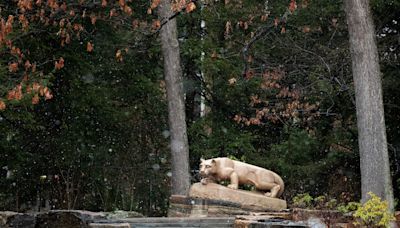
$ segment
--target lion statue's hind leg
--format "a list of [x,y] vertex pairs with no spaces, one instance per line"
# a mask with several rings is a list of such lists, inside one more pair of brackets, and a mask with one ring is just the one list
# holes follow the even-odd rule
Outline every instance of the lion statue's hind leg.
[[260,182],[255,184],[255,188],[258,190],[265,192],[265,194],[264,195],[268,197],[276,198],[278,193],[280,189],[280,186],[278,184],[269,182]]
[[271,188],[270,192],[265,193],[265,196],[275,198],[278,196],[279,191],[281,187],[277,184],[272,184],[275,185]]

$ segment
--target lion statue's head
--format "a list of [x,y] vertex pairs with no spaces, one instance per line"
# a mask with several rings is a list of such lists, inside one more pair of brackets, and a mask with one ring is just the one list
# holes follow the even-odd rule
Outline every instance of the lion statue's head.
[[208,177],[213,175],[217,172],[216,161],[213,159],[209,159],[207,160],[201,159],[200,168],[200,175],[203,177]]

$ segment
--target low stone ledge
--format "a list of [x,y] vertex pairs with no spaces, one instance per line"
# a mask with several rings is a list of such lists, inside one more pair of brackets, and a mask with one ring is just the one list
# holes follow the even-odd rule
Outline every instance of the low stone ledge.
[[90,223],[89,226],[89,228],[130,228],[130,224],[128,223],[107,223],[109,224],[105,223]]
[[170,198],[170,203],[168,211],[168,217],[187,217],[190,215],[192,207],[191,200],[189,197],[182,195],[172,195]]

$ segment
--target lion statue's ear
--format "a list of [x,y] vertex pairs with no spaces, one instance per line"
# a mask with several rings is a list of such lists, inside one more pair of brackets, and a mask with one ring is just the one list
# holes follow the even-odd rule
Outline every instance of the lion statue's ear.
[[216,164],[216,160],[214,159],[213,158],[211,162],[214,164]]
[[203,162],[206,160],[202,158],[201,159],[200,157],[200,161]]

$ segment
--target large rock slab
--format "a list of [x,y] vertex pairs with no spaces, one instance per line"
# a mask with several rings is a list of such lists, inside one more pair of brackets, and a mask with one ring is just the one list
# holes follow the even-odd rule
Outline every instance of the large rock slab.
[[190,198],[197,198],[218,201],[222,201],[230,203],[234,205],[239,205],[239,207],[247,210],[262,211],[279,211],[283,210],[287,208],[287,204],[285,200],[274,198],[267,197],[262,194],[248,191],[231,189],[221,185],[213,183],[210,183],[206,185],[200,183],[196,183],[191,186],[189,194]]
[[15,227],[26,228],[34,228],[35,226],[36,220],[35,216],[30,214],[26,214],[8,211],[2,211],[4,212],[0,212],[0,227],[3,228]]
[[41,213],[37,214],[36,219],[36,224],[35,228],[87,228],[89,223],[92,223],[97,220],[106,219],[106,217],[103,213],[86,211],[76,210],[52,210],[45,213]]

